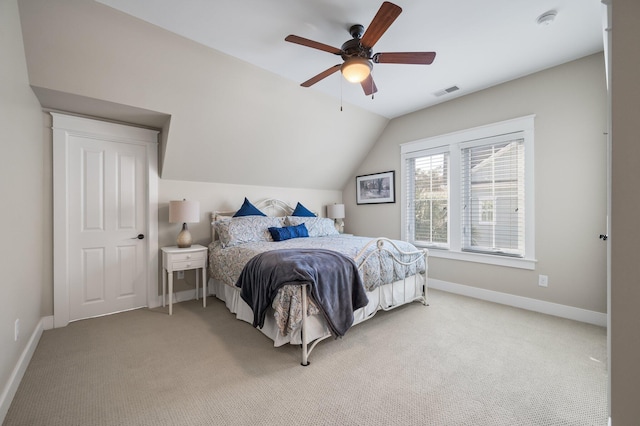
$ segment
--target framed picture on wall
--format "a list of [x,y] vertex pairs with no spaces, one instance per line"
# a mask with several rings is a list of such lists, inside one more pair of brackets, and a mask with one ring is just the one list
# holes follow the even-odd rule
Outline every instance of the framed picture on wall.
[[386,172],[357,176],[356,179],[356,200],[357,204],[368,204],[391,203],[395,203],[395,170]]

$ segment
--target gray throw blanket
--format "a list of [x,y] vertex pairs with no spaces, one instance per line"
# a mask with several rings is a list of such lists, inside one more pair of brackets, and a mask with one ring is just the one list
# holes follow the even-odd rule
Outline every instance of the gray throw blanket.
[[286,284],[309,284],[311,288],[311,295],[322,312],[334,336],[343,336],[353,323],[353,311],[367,305],[368,301],[356,264],[352,259],[338,252],[322,249],[282,249],[261,253],[252,258],[245,266],[235,285],[241,288],[241,297],[252,308],[254,315],[253,326],[262,328],[266,312],[276,295],[279,288]]

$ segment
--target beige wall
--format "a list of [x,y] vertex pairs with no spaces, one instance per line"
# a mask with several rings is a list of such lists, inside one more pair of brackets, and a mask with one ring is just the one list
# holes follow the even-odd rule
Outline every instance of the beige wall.
[[[400,169],[398,144],[529,114],[536,114],[536,254],[539,261],[535,271],[471,264],[432,258],[430,274],[434,278],[601,312],[606,312],[604,244],[596,237],[605,230],[605,132],[606,104],[602,55],[596,55],[392,120],[388,125],[374,116],[346,108],[347,114],[337,118],[323,110],[333,101],[319,95],[297,96],[298,87],[273,75],[89,0],[20,0],[20,7],[31,83],[38,87],[37,93],[63,93],[151,111],[161,111],[171,116],[170,125],[164,127],[167,146],[161,148],[161,158],[165,158],[162,178],[186,181],[207,181],[265,187],[301,187],[322,191],[343,189],[347,206],[346,231],[366,235],[400,237],[400,202],[393,204],[377,206],[355,206],[354,175]],[[537,286],[538,273],[550,276],[548,289]],[[355,165],[375,143],[360,169]],[[283,163],[290,172],[282,174]],[[240,88],[250,89],[248,96]]]
[[[50,189],[44,172],[47,168],[43,143],[43,125],[39,103],[29,87],[16,0],[1,0],[0,5],[0,51],[2,55],[0,62],[0,126],[2,130],[0,164],[0,197],[2,201],[0,212],[0,221],[3,225],[3,242],[0,246],[0,264],[3,272],[0,281],[0,396],[7,391],[6,387],[13,370],[43,314],[41,307],[42,287],[51,285],[52,276],[44,271],[49,263],[44,254],[50,251],[51,235],[47,225],[51,221],[46,212]],[[20,320],[21,333],[18,342],[14,341],[14,322],[16,318]],[[3,418],[7,406],[0,406],[0,422]]]
[[[2,210],[6,241],[2,250],[3,279],[0,285],[0,385],[4,386],[40,316],[50,315],[51,261],[51,185],[49,180],[51,163],[50,147],[39,106],[29,90],[15,0],[1,0],[0,5],[0,49],[3,53],[0,106],[3,131],[0,186],[3,199],[20,205],[20,210]],[[599,199],[588,205],[601,205],[604,198],[601,179],[603,166],[597,162],[604,116],[598,108],[583,115],[586,106],[594,100],[604,103],[601,57],[594,56],[393,121],[356,175],[399,168],[399,143],[535,112],[548,125],[546,143],[536,131],[536,177],[547,173],[549,164],[539,158],[542,153],[553,151],[557,143],[561,154],[548,160],[572,167],[577,166],[563,161],[577,149],[586,150],[585,163],[595,168],[592,192]],[[612,414],[614,426],[634,425],[640,416],[637,394],[640,372],[637,361],[640,357],[640,309],[636,306],[640,296],[640,263],[637,258],[637,243],[640,239],[637,217],[640,210],[640,194],[635,183],[640,180],[640,141],[638,137],[640,82],[637,74],[640,64],[637,42],[640,37],[640,4],[635,0],[615,0],[613,40],[613,136],[612,263],[611,327],[612,341]],[[570,267],[561,276],[574,273],[582,277],[581,268],[593,269],[595,279],[577,279],[572,291],[578,299],[583,292],[592,293],[596,280],[597,293],[601,293],[603,247],[590,241],[601,229],[599,209],[593,209],[593,216],[574,230],[572,222],[536,228],[540,264],[550,276],[550,291],[554,290],[557,264],[565,264],[567,251],[549,247],[586,246],[586,256],[579,262],[569,257]],[[355,206],[352,175],[343,192],[347,208],[347,230],[363,234],[399,236],[399,205]],[[540,272],[508,271],[504,268],[484,267],[479,271],[513,291],[517,289],[539,295],[545,301],[547,290],[535,289],[535,276]],[[222,189],[213,185],[160,180],[161,220],[163,216],[162,203],[185,194],[205,198],[209,191]],[[537,215],[557,214],[553,207],[558,201],[567,210],[562,193],[548,186],[562,172],[552,169],[552,173],[536,185]],[[230,204],[237,203],[236,197],[258,195],[260,188],[229,186],[222,190],[229,192],[228,198],[212,199]],[[453,275],[453,263],[433,258],[431,274],[445,279]],[[13,322],[17,316],[22,320],[22,338],[16,344],[13,340]],[[569,236],[577,236],[579,244],[562,238],[566,233],[555,234],[563,224],[570,228]],[[565,116],[570,107],[568,125],[548,120],[560,112]],[[557,138],[547,139],[556,132],[569,137],[575,150]],[[205,232],[199,224],[195,229],[197,241],[205,241]],[[160,241],[169,241],[172,229],[165,225]],[[284,198],[294,202],[301,194],[284,192]],[[321,192],[310,199],[324,202],[326,194]],[[560,79],[553,84],[545,78],[550,74]],[[584,190],[577,193],[581,202],[586,204]],[[575,87],[578,81],[592,81],[590,85]],[[493,108],[477,108],[489,101]],[[493,283],[475,283],[492,289]],[[574,186],[564,193],[573,194]],[[577,145],[575,138],[585,140]],[[552,222],[543,216],[541,222]]]
[[[242,185],[222,184],[199,182],[180,181],[161,179],[159,183],[159,225],[158,238],[160,246],[175,245],[175,241],[181,225],[168,223],[168,209],[169,201],[184,199],[198,200],[200,204],[200,222],[188,225],[195,243],[207,246],[211,241],[210,234],[210,214],[215,211],[234,211],[240,207],[245,197],[254,203],[266,198],[276,198],[286,202],[294,208],[298,201],[306,207],[322,216],[326,216],[326,205],[341,202],[342,194],[340,190],[322,190]],[[175,281],[177,291],[195,288],[195,275],[191,273],[185,273],[185,283],[180,280]]]
[[[340,100],[311,89],[305,89],[295,83],[115,10],[92,0],[19,0],[30,82],[45,107],[87,114],[86,105],[91,103],[96,115],[138,124],[149,115],[170,116],[160,157],[162,177],[167,179],[336,190],[341,188],[348,177],[388,123],[388,119],[347,104],[340,112]],[[104,113],[96,112],[101,101]],[[120,104],[126,113],[114,110]],[[284,166],[290,173],[281,173]]]
[[[392,120],[358,170],[356,175],[392,170],[396,171],[396,203],[383,205],[355,205],[355,175],[343,190],[347,210],[346,231],[359,235],[400,237],[400,144],[535,113],[535,228],[537,267],[532,271],[436,258],[430,258],[430,278],[552,302],[598,312],[606,312],[606,244],[597,238],[606,228],[606,140],[603,134],[606,130],[607,106],[604,59],[602,54],[597,54]],[[549,288],[538,287],[538,274],[549,275]]]
[[611,316],[610,320],[611,352],[611,414],[613,426],[638,425],[640,417],[638,391],[640,384],[640,319],[640,257],[639,253],[640,229],[638,223],[640,216],[640,51],[637,44],[640,39],[640,3],[636,0],[613,0],[613,23],[611,60],[612,65],[612,177],[611,240]]
[[[174,245],[180,226],[168,223],[168,205],[171,200],[189,199],[200,201],[200,223],[188,224],[195,243],[206,246],[211,242],[209,220],[211,213],[215,211],[231,211],[240,208],[245,196],[254,203],[266,198],[275,198],[286,202],[295,207],[297,201],[324,217],[326,213],[326,205],[342,202],[342,192],[338,190],[325,190],[301,188],[273,187],[254,185],[244,185],[159,179],[158,184],[158,241],[159,247]],[[53,315],[52,248],[52,187],[51,183],[52,151],[52,122],[51,115],[46,112],[41,114],[39,137],[43,140],[40,146],[44,148],[39,158],[43,161],[44,180],[47,182],[43,189],[45,202],[43,218],[45,238],[49,243],[43,245],[43,273],[46,279],[42,288],[41,303],[43,316]],[[195,289],[195,276],[193,272],[186,272],[184,280],[175,280],[175,291]],[[161,272],[159,268],[158,272],[159,294],[161,294]]]

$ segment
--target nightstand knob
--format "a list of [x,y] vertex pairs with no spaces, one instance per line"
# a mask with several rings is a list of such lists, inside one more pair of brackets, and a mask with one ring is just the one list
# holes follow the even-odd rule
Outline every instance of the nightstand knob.
[[191,266],[190,262],[188,265],[187,263],[187,267],[190,267]]
[[191,257],[191,255],[187,255],[187,259],[190,259]]

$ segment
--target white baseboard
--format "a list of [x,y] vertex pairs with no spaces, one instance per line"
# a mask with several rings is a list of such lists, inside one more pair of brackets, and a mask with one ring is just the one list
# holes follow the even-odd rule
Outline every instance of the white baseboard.
[[43,325],[43,330],[50,330],[54,328],[54,317],[52,316],[46,316],[48,317],[43,317],[41,321]]
[[[196,298],[195,289],[191,289],[177,292],[174,292],[173,297],[173,303],[177,303],[195,299]],[[162,295],[158,295],[157,298],[151,298],[148,308],[153,309],[158,308],[162,306]],[[54,316],[42,318],[44,330],[54,329]],[[140,308],[138,307],[121,311],[108,313],[109,314],[98,315],[89,318],[96,318],[107,315],[110,315]],[[166,303],[168,304],[170,295],[166,294]],[[199,289],[198,296],[202,294],[202,289]],[[82,319],[88,319],[87,317]]]
[[[195,299],[196,295],[195,294],[195,289],[188,289],[190,290],[185,290],[177,292],[174,292],[173,297],[173,303],[177,303],[181,302]],[[151,309],[157,308],[162,306],[162,295],[158,295],[157,299],[152,299],[151,303],[148,307]],[[168,305],[170,295],[166,294],[166,302]],[[202,294],[202,290],[203,289],[199,288],[198,297]]]
[[505,293],[459,284],[444,281],[430,278],[428,282],[430,288],[506,305],[537,312],[569,319],[605,327],[607,326],[607,314],[573,307]]
[[[177,292],[174,292],[173,297],[173,304],[196,299],[195,289],[188,289],[190,290],[185,290]],[[162,298],[161,294],[158,298],[158,303],[156,307],[162,306]],[[166,303],[168,306],[170,295],[166,294]],[[202,293],[202,289],[199,289],[198,293],[198,297],[200,297]]]
[[161,306],[162,306],[162,297],[160,294],[157,298],[153,298],[153,296],[150,298],[148,308],[151,309],[157,308]]
[[29,339],[29,340],[11,374],[0,396],[0,424],[2,424],[15,394],[38,344],[46,323],[46,325],[50,325],[49,329],[53,327],[53,317],[43,317],[38,323]]

